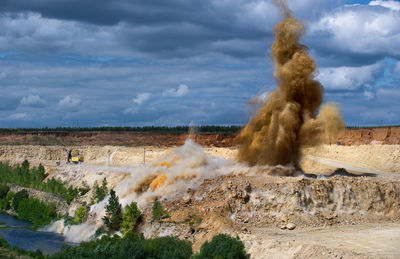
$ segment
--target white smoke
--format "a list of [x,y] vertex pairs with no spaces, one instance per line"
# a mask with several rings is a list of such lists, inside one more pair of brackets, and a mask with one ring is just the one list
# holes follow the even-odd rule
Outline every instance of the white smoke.
[[[275,169],[267,166],[249,167],[232,159],[226,159],[210,155],[207,155],[203,147],[188,139],[183,146],[176,148],[173,152],[169,152],[162,158],[148,164],[136,167],[115,168],[107,166],[97,167],[97,170],[103,172],[108,170],[107,180],[109,184],[115,191],[123,208],[135,200],[141,210],[152,205],[156,197],[162,200],[169,200],[178,199],[184,195],[188,189],[196,189],[204,180],[230,174],[259,174],[265,172],[270,172]],[[64,227],[62,220],[56,222],[46,230],[65,234],[67,242],[79,242],[88,240],[103,223],[102,218],[105,214],[105,206],[107,206],[109,195],[104,200],[99,203],[92,205],[88,213],[88,218],[86,222],[82,224],[69,227]],[[82,170],[86,170],[87,177],[99,177],[95,172],[90,173],[90,166],[82,166]],[[283,167],[278,170],[286,170]],[[121,177],[123,171],[125,176]],[[95,178],[98,182],[100,178]]]

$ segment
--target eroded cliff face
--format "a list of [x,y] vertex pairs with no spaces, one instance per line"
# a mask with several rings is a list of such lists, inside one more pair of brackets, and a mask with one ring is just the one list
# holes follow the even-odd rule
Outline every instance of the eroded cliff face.
[[[74,133],[56,132],[38,132],[36,133],[0,133],[0,145],[11,145],[64,146],[125,146],[129,147],[150,146],[158,146],[159,144],[163,147],[167,147],[183,145],[185,141],[188,137],[193,138],[196,143],[206,147],[231,147],[235,145],[234,139],[236,134],[227,133],[215,134],[164,134],[121,132],[78,132]],[[400,127],[381,127],[379,128],[370,128],[346,129],[345,133],[339,140],[342,145],[358,145],[375,143],[380,144],[400,144]],[[332,140],[332,144],[336,143],[336,140]]]
[[356,145],[379,144],[400,144],[400,127],[382,127],[378,128],[370,128],[348,129],[346,130],[344,136],[339,139],[340,143],[344,145]]
[[77,132],[73,133],[59,132],[39,132],[35,133],[0,133],[0,145],[36,145],[59,146],[126,146],[130,147],[147,146],[165,146],[167,147],[183,145],[187,138],[191,138],[201,145],[206,146],[226,147],[234,145],[233,140],[236,134],[227,134],[223,133],[217,134],[167,134],[145,133],[123,132]]
[[400,222],[400,179],[335,177],[324,179],[289,178],[257,175],[259,176],[223,176],[213,179],[206,180],[195,190],[190,189],[177,199],[163,201],[164,207],[168,209],[171,217],[163,222],[154,222],[150,220],[150,210],[146,211],[149,219],[140,227],[147,237],[170,235],[187,238],[193,242],[196,250],[204,241],[221,232],[244,235],[250,240],[253,231],[258,232],[264,229],[288,229],[295,228],[299,231],[325,227],[357,225],[371,223]]

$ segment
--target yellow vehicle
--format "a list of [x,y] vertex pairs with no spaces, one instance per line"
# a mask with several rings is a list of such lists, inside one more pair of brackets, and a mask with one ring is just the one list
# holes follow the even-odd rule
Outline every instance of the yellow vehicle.
[[77,164],[83,162],[84,162],[84,157],[79,155],[75,155],[77,156],[72,156],[71,158],[71,162]]
[[67,163],[72,163],[70,162],[77,164],[78,164],[84,161],[84,157],[78,153],[77,151],[75,155],[72,155],[72,150],[69,150],[69,151],[65,148],[63,148],[64,151],[67,155]]

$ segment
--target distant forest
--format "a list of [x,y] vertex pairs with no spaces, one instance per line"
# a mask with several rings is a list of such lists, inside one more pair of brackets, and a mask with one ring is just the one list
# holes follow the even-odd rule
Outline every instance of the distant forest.
[[0,133],[22,133],[45,132],[110,132],[124,132],[147,133],[177,134],[190,133],[237,133],[244,127],[240,126],[217,126],[209,125],[207,126],[198,126],[194,127],[188,126],[178,126],[174,127],[158,126],[132,127],[74,127],[38,128],[0,128]]
[[[173,127],[161,126],[128,127],[62,127],[50,128],[46,127],[42,128],[0,128],[0,133],[28,133],[45,132],[49,133],[54,132],[124,132],[147,133],[176,134],[195,133],[238,133],[244,126],[223,126],[207,125],[205,126],[198,126],[194,127],[188,126],[177,126]],[[392,125],[390,126],[386,125],[384,126],[347,126],[347,129],[377,128],[394,127],[400,127],[400,125]]]

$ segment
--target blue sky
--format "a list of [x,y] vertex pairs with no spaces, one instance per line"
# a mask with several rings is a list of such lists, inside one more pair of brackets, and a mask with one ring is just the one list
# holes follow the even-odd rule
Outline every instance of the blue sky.
[[[257,104],[248,104],[253,97],[260,103],[275,89],[270,51],[273,25],[281,19],[279,12],[269,0],[135,0],[87,0],[0,0],[0,127],[110,126],[177,125],[238,125],[245,124],[257,108]],[[288,4],[294,16],[303,21],[307,29],[302,41],[307,46],[318,67],[317,77],[324,86],[324,101],[335,101],[340,103],[346,125],[359,126],[400,124],[400,2],[396,1],[290,0]]]

